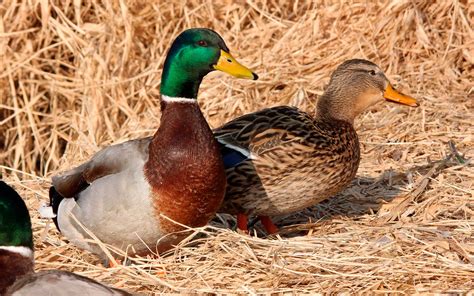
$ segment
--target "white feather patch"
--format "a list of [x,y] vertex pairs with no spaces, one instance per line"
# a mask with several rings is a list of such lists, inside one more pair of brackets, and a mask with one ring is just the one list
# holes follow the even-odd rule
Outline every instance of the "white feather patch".
[[33,258],[33,251],[31,248],[23,246],[0,246],[0,249],[8,251],[19,254],[27,258]]
[[231,144],[222,139],[217,138],[217,141],[227,147],[231,149],[235,150],[239,152],[249,159],[256,159],[254,155],[248,150],[244,148],[237,146]]
[[165,95],[161,95],[162,100],[165,102],[169,103],[173,102],[180,103],[197,103],[197,100],[193,98],[175,97],[170,97]]
[[40,217],[43,218],[51,219],[56,217],[56,216],[53,212],[53,210],[51,206],[46,206],[46,204],[42,203],[38,210]]

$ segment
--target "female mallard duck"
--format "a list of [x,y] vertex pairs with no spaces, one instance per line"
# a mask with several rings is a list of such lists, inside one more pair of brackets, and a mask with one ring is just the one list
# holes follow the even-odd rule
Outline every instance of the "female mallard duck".
[[231,55],[222,38],[214,31],[207,29],[189,29],[180,34],[173,43],[165,61],[161,84],[161,123],[154,137],[134,140],[108,147],[94,155],[91,160],[78,167],[52,178],[53,185],[50,189],[50,202],[58,229],[75,245],[99,255],[104,255],[98,246],[85,240],[91,238],[83,226],[103,242],[125,250],[130,245],[138,255],[164,251],[181,240],[183,235],[174,233],[184,229],[183,225],[190,227],[199,227],[204,225],[214,216],[224,197],[226,182],[225,172],[219,148],[196,100],[200,83],[205,75],[214,70],[219,70],[240,78],[257,79],[257,75],[237,62]]
[[25,203],[15,190],[2,181],[0,181],[0,295],[33,295],[37,296],[46,295],[132,295],[127,292],[107,287],[91,279],[68,272],[56,270],[51,270],[34,273],[33,241],[30,217]]
[[315,118],[295,108],[286,106],[270,108],[242,116],[233,120],[214,131],[215,136],[220,144],[226,170],[228,184],[223,205],[218,212],[237,214],[238,228],[247,231],[247,215],[258,215],[267,231],[272,234],[278,230],[268,217],[295,212],[318,203],[344,189],[355,176],[359,163],[360,155],[358,138],[353,126],[355,117],[370,106],[384,99],[411,106],[417,106],[416,100],[394,90],[381,69],[371,62],[359,59],[345,61],[336,69],[325,92],[318,102]]

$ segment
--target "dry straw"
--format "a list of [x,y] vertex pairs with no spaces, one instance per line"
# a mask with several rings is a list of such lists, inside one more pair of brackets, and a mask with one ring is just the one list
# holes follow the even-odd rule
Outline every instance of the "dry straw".
[[[0,6],[0,174],[22,194],[31,210],[36,244],[37,269],[57,268],[76,272],[118,287],[147,294],[165,292],[267,293],[273,292],[424,293],[435,291],[466,291],[474,289],[474,171],[471,159],[474,155],[474,65],[473,1],[299,1],[257,0],[235,1],[148,1],[94,1],[2,0]],[[194,240],[185,241],[168,255],[157,259],[135,258],[130,266],[106,269],[91,255],[71,246],[44,220],[39,219],[36,209],[46,199],[51,175],[80,163],[105,145],[152,134],[159,122],[159,105],[155,96],[165,53],[172,39],[183,29],[196,26],[209,27],[221,33],[235,56],[255,70],[262,78],[256,82],[237,80],[218,73],[209,75],[202,85],[199,100],[205,115],[213,127],[239,115],[269,106],[290,104],[313,113],[315,104],[336,65],[349,58],[367,58],[379,64],[398,88],[418,98],[422,105],[416,109],[382,103],[364,113],[356,122],[361,141],[362,161],[357,178],[349,189],[319,206],[276,220],[284,228],[279,238],[264,238],[241,235],[224,228],[234,224],[232,217],[220,216],[208,228],[196,230]]]

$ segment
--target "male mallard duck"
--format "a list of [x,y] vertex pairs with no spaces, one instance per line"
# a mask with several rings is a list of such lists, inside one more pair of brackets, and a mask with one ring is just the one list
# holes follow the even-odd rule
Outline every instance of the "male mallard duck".
[[240,78],[257,79],[257,75],[237,62],[231,55],[223,39],[214,31],[207,29],[190,29],[181,33],[173,43],[165,61],[160,89],[162,114],[159,128],[153,137],[134,140],[108,147],[94,155],[91,160],[73,169],[53,178],[50,190],[50,204],[56,217],[55,223],[64,236],[77,246],[103,256],[101,249],[96,245],[85,240],[92,238],[84,230],[83,225],[103,242],[125,250],[130,245],[137,254],[147,254],[153,251],[164,251],[181,240],[183,236],[175,233],[184,229],[182,225],[193,227],[203,226],[214,216],[224,197],[226,182],[225,172],[219,148],[196,100],[200,84],[204,76],[214,70],[219,70]]
[[107,287],[91,279],[69,272],[54,270],[43,271],[34,273],[33,241],[30,217],[25,203],[15,190],[2,181],[0,181],[0,295],[33,295],[37,296],[46,295],[132,295],[127,292]]
[[335,71],[325,92],[318,102],[315,118],[293,107],[283,106],[266,109],[242,116],[227,123],[213,132],[220,145],[226,169],[228,183],[224,202],[219,212],[237,214],[238,228],[247,231],[247,215],[258,215],[267,231],[272,234],[278,230],[268,217],[295,212],[318,203],[344,189],[355,176],[359,165],[360,154],[358,138],[353,126],[355,117],[370,106],[384,99],[411,106],[417,106],[416,100],[394,90],[381,69],[373,63],[365,60],[353,59],[342,63]]

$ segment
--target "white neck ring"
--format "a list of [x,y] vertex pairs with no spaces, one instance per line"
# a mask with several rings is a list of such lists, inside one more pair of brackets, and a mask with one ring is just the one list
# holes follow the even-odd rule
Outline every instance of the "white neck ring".
[[3,250],[9,251],[13,253],[16,253],[28,258],[33,258],[33,251],[31,248],[23,246],[0,246],[0,249]]
[[174,103],[197,103],[197,100],[193,98],[175,97],[170,97],[165,95],[161,95],[161,99],[165,102],[169,103],[173,102]]

